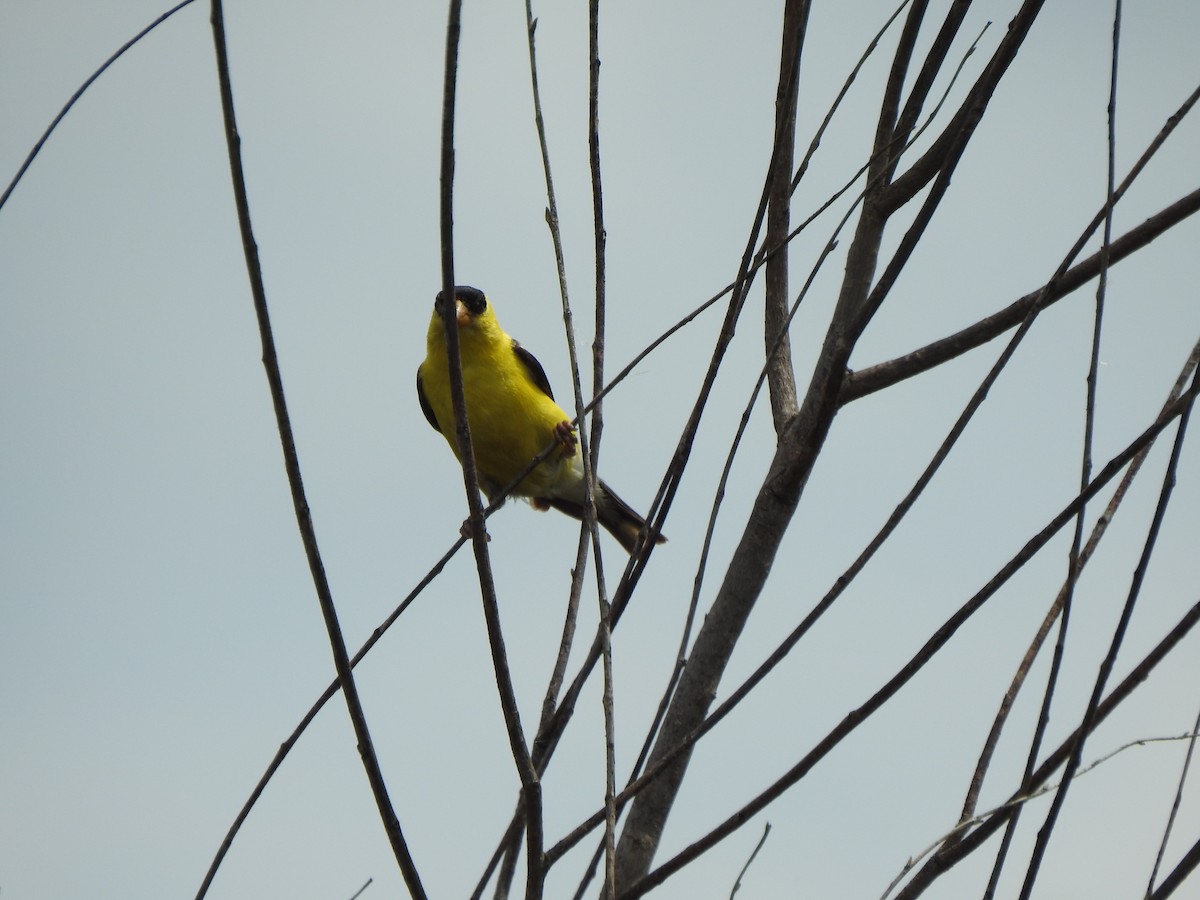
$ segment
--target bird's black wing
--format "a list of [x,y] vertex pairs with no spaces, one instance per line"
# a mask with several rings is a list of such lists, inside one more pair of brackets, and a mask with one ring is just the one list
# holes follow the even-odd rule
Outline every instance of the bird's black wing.
[[425,417],[433,428],[440,433],[442,432],[438,424],[433,410],[428,401],[423,385],[420,370],[418,370],[416,382],[417,392],[419,403],[422,411]]
[[538,361],[529,351],[524,348],[514,339],[512,343],[513,350],[518,360],[523,366],[535,385],[553,400],[554,396],[546,375],[542,367]]

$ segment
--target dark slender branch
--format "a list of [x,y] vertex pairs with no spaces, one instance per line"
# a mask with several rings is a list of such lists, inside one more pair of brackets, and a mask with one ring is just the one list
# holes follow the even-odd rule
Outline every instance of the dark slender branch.
[[939,31],[927,52],[920,70],[914,79],[903,109],[898,118],[895,129],[895,139],[906,142],[915,125],[936,79],[943,69],[950,50],[972,4],[972,0],[955,0],[945,14]]
[[894,54],[888,78],[884,88],[880,110],[877,119],[869,179],[874,183],[874,189],[868,197],[867,204],[873,207],[891,178],[899,158],[898,154],[886,153],[886,147],[904,143],[902,136],[898,141],[896,128],[902,91],[915,49],[916,43],[928,5],[928,0],[917,0],[911,4]]
[[1170,874],[1165,878],[1160,886],[1149,896],[1147,900],[1167,900],[1200,863],[1200,840],[1197,840],[1191,847]]
[[[235,819],[211,864],[196,900],[202,899],[241,826],[263,791],[296,742],[326,703],[337,693],[340,684],[336,677],[311,707],[279,749]],[[466,538],[460,535],[453,544],[369,637],[350,660],[351,668],[356,667],[367,654],[423,591],[442,571],[451,558],[466,544]],[[520,475],[484,510],[485,518],[490,517],[503,503],[508,494],[533,468],[533,463]],[[536,461],[540,462],[546,455],[540,455]]]
[[[966,143],[978,122],[978,117],[973,116],[964,122],[950,147],[925,200],[913,223],[902,238],[899,246],[865,304],[859,324],[863,328],[882,303],[919,241],[932,216],[934,210],[948,187],[950,177],[965,148]],[[1084,231],[1051,281],[1056,281],[1062,276],[1094,232],[1133,183],[1200,97],[1200,86],[1168,120]],[[1017,49],[1014,45],[1006,57],[992,60],[994,65],[1001,61],[1005,68]],[[981,115],[987,103],[982,100],[977,112]],[[1005,43],[1014,35],[1011,25]],[[1031,25],[1032,21],[1025,23],[1025,31]]]
[[1150,900],[1154,891],[1154,886],[1182,799],[1183,790],[1185,785],[1196,744],[1197,735],[1200,734],[1200,715],[1199,713],[1192,729],[1192,733],[1188,740],[1188,745],[1173,801],[1164,829],[1158,852],[1147,884],[1146,899]]
[[[686,655],[699,606],[701,592],[713,543],[718,518],[734,463],[768,372],[775,344],[767,347],[766,359],[742,412],[715,490],[691,592],[685,624],[679,644],[675,666],[631,775],[630,781],[641,773],[686,663]],[[809,273],[805,283],[783,321],[777,340],[786,333],[801,303],[811,288],[825,261],[836,247],[836,236],[849,220],[852,211],[847,211]]]
[[[985,72],[991,79],[977,84],[974,103],[968,108],[970,113],[962,118],[941,160],[932,184],[913,221],[903,235],[895,252],[847,325],[850,341],[858,338],[881,306],[919,243],[949,189],[952,177],[986,109],[990,97],[1021,45],[1043,0],[1028,0],[1027,5],[1031,15],[1024,19],[1019,15],[1013,23]],[[868,199],[881,236],[881,223],[899,208],[890,189],[881,185],[879,195]],[[877,253],[879,239],[877,235],[871,243]]]
[[[543,875],[542,818],[540,783],[525,740],[507,658],[487,544],[484,513],[465,402],[458,331],[454,303],[444,303],[441,307],[449,364],[450,390],[455,418],[456,441],[462,466],[469,513],[467,527],[471,535],[495,677],[511,751],[520,778],[525,811],[528,873],[527,898],[541,897]],[[455,295],[453,248],[453,204],[454,136],[458,52],[461,29],[461,0],[450,0],[446,41],[442,127],[440,228],[443,296],[452,299]]]
[[[761,263],[753,261],[753,252],[763,225],[767,201],[767,188],[765,184],[739,271],[738,278],[662,334],[633,359],[592,401],[593,406],[665,340],[727,294],[731,295],[724,322],[698,397],[662,483],[647,516],[651,533],[660,531],[689,457],[701,417],[732,336],[754,273]],[[548,727],[540,733],[534,745],[541,751],[535,759],[542,768],[552,754],[563,729],[573,713],[575,702],[586,680],[600,656],[600,640],[598,634],[589,652]],[[653,542],[645,542],[631,557],[614,595],[612,607],[612,627],[617,624],[654,546]]]
[[1036,840],[1021,891],[1021,900],[1028,900],[1036,880],[1046,850],[1071,784],[1081,763],[1084,744],[1091,730],[1109,677],[1112,671],[1135,607],[1175,483],[1175,476],[1199,380],[1194,375],[1192,388],[1184,399],[1183,410],[1155,511],[1120,619],[1114,631],[1110,646],[1097,674],[1091,698],[1085,710],[1067,761],[1064,775]]
[[[637,779],[646,763],[686,663],[686,654],[699,605],[699,598],[717,520],[734,460],[749,422],[751,414],[766,378],[770,362],[765,362],[744,409],[719,479],[709,517],[684,626],[674,667],[640,751],[626,783],[627,787]],[[809,291],[824,261],[837,245],[831,239],[811,270],[805,284],[782,324],[784,334],[800,304]],[[567,847],[563,840],[547,856],[548,860],[554,861]],[[581,896],[590,876],[590,870],[575,894]],[[837,229],[845,225],[851,215],[848,211]],[[767,348],[767,360],[771,357],[775,344]]]
[[[856,326],[860,331],[881,305],[927,226],[933,212],[948,186],[950,176],[965,146],[965,141],[971,132],[964,128],[952,150],[914,221],[901,240],[899,247],[865,303]],[[1037,296],[1052,293],[1091,236],[1137,178],[1183,119],[1200,99],[1200,87],[1197,87],[1165,124],[1132,167],[1120,184],[1089,223],[1050,280]],[[1043,300],[1035,298],[1033,306],[1039,306]],[[1111,247],[1105,260],[1112,260]]]
[[[1031,306],[1038,302],[1049,305],[1067,296],[1097,276],[1101,266],[1101,253],[1097,252],[1069,269],[1057,280],[1022,297],[996,313],[976,322],[956,333],[903,356],[856,371],[849,376],[843,386],[841,402],[845,404],[922,373],[984,344],[1020,324]],[[1109,265],[1120,262],[1150,243],[1166,231],[1200,210],[1200,188],[1176,201],[1114,241],[1109,248]]]
[[[550,234],[555,257],[569,350],[578,422],[582,423],[584,418],[579,370],[574,338],[557,206],[542,109],[535,44],[536,23],[532,11],[531,0],[526,0],[526,26],[535,121],[547,190],[546,221]],[[553,713],[574,639],[578,609],[586,567],[589,538],[594,522],[594,497],[585,504],[585,520],[578,546],[559,649],[543,701],[539,732]]]
[[731,890],[730,896],[730,900],[734,900],[736,894],[740,888],[742,880],[764,845],[769,835],[771,828],[771,824],[767,821],[764,825],[763,833],[740,872]]
[[[756,257],[756,268],[786,247],[849,190],[860,177],[872,167],[872,156],[850,178],[780,242],[762,247]],[[934,109],[917,131],[903,141],[894,138],[887,146],[886,152],[899,158],[908,148],[914,144],[938,117],[955,84],[990,24],[987,23],[964,53]],[[875,37],[856,66],[861,66],[886,29],[907,3],[905,0]],[[794,191],[819,142],[819,132],[794,177],[792,187]],[[849,86],[849,80],[833,103],[821,126],[821,130],[827,126]],[[868,181],[867,185],[855,200],[855,206],[873,193],[874,182]],[[876,170],[875,181],[880,183],[888,171],[884,168]],[[855,77],[852,71],[850,81]]]
[[360,755],[386,833],[410,893],[415,897],[424,898],[424,890],[387,791],[353,676],[344,640],[321,557],[305,493],[268,312],[264,283],[250,217],[232,93],[221,0],[212,0],[211,16],[222,108],[232,181],[245,258],[262,345],[263,361],[269,385],[297,522],[328,634],[335,666],[357,741]]
[[184,0],[159,16],[120,47],[78,87],[35,143],[8,185],[0,196],[0,209],[2,209],[10,196],[33,162],[50,136],[75,104],[97,79],[126,52],[152,31],[180,10],[189,5],[194,0]]
[[[592,193],[595,299],[595,330],[593,342],[593,390],[598,391],[603,384],[606,322],[606,241],[600,156],[599,117],[599,1],[589,0],[589,81],[588,124],[589,167]],[[603,845],[605,866],[604,893],[605,900],[615,900],[616,878],[615,731],[613,689],[613,669],[611,639],[613,623],[612,608],[607,596],[597,530],[594,521],[591,527],[597,566],[598,594],[598,630],[602,667],[602,702],[605,750],[605,824]],[[589,515],[593,512],[593,480],[603,428],[602,405],[596,402],[592,415],[592,438],[590,454],[584,449],[585,458],[590,459],[591,470],[586,472],[586,497]],[[653,541],[643,543],[644,552]],[[581,397],[577,404],[582,408]]]

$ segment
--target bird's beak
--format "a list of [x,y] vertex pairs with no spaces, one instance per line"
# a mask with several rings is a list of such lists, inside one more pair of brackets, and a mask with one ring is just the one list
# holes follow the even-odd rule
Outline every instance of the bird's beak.
[[469,311],[465,305],[461,300],[456,300],[456,312],[457,324],[461,328],[471,323],[472,317]]

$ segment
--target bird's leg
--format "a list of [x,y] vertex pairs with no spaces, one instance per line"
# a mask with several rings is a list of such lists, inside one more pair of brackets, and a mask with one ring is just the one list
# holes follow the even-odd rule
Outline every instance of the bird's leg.
[[[493,496],[500,493],[500,486],[481,473],[477,473],[480,490],[490,503]],[[469,540],[473,539],[474,533],[469,517],[463,523],[460,529],[460,535]],[[491,539],[486,530],[486,517],[485,516],[483,539],[489,543]],[[504,498],[502,497],[494,504],[497,509],[504,504]]]
[[563,455],[567,457],[572,457],[576,454],[577,439],[570,422],[564,420],[556,425],[553,430],[554,439],[563,449]]

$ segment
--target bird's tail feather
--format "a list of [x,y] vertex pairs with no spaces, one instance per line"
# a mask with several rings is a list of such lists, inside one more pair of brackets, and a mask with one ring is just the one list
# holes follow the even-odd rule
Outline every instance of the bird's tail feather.
[[[598,523],[613,535],[627,552],[632,553],[636,546],[639,535],[646,524],[645,519],[636,512],[601,480],[596,483],[598,488],[595,499]],[[584,507],[582,503],[560,497],[546,497],[542,502],[572,517],[582,521],[584,517]],[[663,543],[667,540],[662,534],[654,534],[653,538],[655,543]]]

